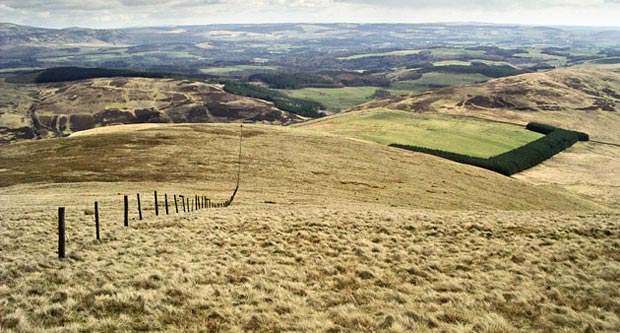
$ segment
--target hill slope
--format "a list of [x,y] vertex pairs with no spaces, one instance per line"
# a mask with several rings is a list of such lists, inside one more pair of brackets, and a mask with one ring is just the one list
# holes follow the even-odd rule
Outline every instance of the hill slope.
[[410,111],[418,113],[437,113],[487,119],[524,125],[528,122],[535,121],[552,124],[563,128],[586,132],[593,141],[588,143],[579,143],[560,154],[516,177],[540,185],[560,186],[566,190],[611,207],[620,207],[620,176],[616,173],[620,166],[620,83],[620,66],[589,66],[584,67],[560,69],[542,73],[527,74],[494,80],[482,84],[441,89],[413,95],[398,96],[365,104],[359,109],[374,109],[378,108]]
[[110,46],[122,44],[127,40],[128,34],[121,30],[111,30],[80,28],[52,29],[41,28],[25,26],[8,23],[0,23],[0,46],[18,46],[30,45],[54,47],[65,46]]
[[[593,207],[587,203],[553,191],[549,192],[488,171],[451,162],[438,158],[324,134],[296,129],[256,125],[247,127],[244,137],[243,193],[240,200],[248,200],[247,195],[253,200],[298,203],[361,202],[413,207],[444,209],[569,209]],[[0,186],[7,186],[25,183],[88,182],[176,182],[220,184],[228,192],[234,183],[238,125],[163,125],[151,124],[108,127],[80,133],[79,136],[60,139],[26,142],[0,147]]]
[[420,112],[435,112],[468,115],[524,124],[535,120],[552,124],[564,128],[588,132],[594,140],[616,140],[619,144],[620,123],[617,118],[620,107],[620,67],[593,68],[568,68],[492,80],[482,84],[434,90],[419,94],[396,96],[386,99],[371,102],[359,107],[360,109],[383,108]]
[[40,85],[19,85],[0,82],[0,99],[3,103],[0,108],[0,142],[36,137],[41,138],[66,135],[78,131],[106,125],[129,123],[202,122],[224,122],[242,120],[275,124],[284,124],[300,120],[300,116],[275,108],[271,102],[230,94],[218,86],[203,83],[168,79],[126,78],[109,78]]

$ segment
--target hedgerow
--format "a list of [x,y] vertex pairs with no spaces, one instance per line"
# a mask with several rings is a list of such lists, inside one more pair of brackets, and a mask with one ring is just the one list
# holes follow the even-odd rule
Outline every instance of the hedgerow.
[[[556,130],[560,129],[562,129],[551,125],[535,122],[531,122],[527,124],[526,129],[527,129],[531,131],[543,134],[548,134]],[[583,132],[573,131],[573,132],[577,134],[579,138],[579,141],[589,141],[589,136],[588,134]]]

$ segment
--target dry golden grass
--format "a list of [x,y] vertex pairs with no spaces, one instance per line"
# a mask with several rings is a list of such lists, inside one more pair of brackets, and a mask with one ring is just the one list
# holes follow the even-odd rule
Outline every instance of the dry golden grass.
[[620,168],[620,147],[594,143],[579,143],[558,155],[533,168],[513,176],[514,178],[541,186],[552,184],[560,186],[570,192],[608,207],[620,208],[620,176],[618,172]]
[[[245,128],[242,185],[236,201],[230,208],[203,210],[189,214],[154,217],[152,193],[205,194],[218,201],[228,198],[234,186],[238,129],[237,125],[160,125],[152,127],[126,126],[88,132],[76,137],[0,146],[0,331],[7,332],[519,332],[617,332],[620,328],[620,214],[614,210],[592,211],[600,206],[551,188],[539,188],[508,177],[429,156],[297,129],[254,126]],[[67,259],[56,259],[56,208],[67,207]],[[95,241],[92,202],[100,201],[102,242]],[[122,227],[122,194],[130,194],[130,228]],[[134,193],[142,193],[145,221],[137,221]]]
[[[154,218],[151,200],[144,199],[146,220],[139,222],[132,208],[130,228],[122,228],[121,196],[112,190],[124,192],[159,184],[95,184],[21,187],[1,191],[0,329],[7,332],[245,332],[584,332],[589,326],[597,332],[616,332],[620,327],[620,240],[620,214],[486,211],[434,211],[358,203],[322,205],[261,204],[242,201],[227,209],[204,210],[185,215]],[[58,203],[67,204],[68,259],[56,259],[55,208]],[[95,242],[93,217],[82,212],[96,197],[102,203],[102,243]]]

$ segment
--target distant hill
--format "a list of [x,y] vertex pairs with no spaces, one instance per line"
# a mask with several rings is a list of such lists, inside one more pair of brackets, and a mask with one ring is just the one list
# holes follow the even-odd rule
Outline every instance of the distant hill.
[[168,79],[134,78],[117,77],[36,85],[11,84],[0,81],[0,143],[24,139],[64,136],[74,132],[102,126],[131,123],[186,123],[243,121],[283,124],[299,121],[304,118],[279,109],[271,103],[263,100],[235,95],[224,91],[222,86],[189,81]]
[[28,45],[51,46],[60,46],[70,44],[77,45],[104,46],[108,46],[125,43],[128,37],[127,33],[121,30],[105,30],[81,28],[49,29],[24,26],[8,23],[0,23],[0,46],[7,45]]

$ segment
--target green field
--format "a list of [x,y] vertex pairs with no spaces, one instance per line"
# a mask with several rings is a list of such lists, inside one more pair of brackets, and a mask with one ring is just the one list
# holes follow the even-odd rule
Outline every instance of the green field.
[[219,75],[223,75],[237,72],[250,71],[274,71],[279,69],[279,67],[275,66],[248,65],[240,65],[236,66],[218,67],[200,69],[200,72],[206,74]]
[[433,66],[442,66],[457,65],[461,65],[468,66],[475,62],[484,64],[489,65],[499,66],[504,65],[515,67],[515,66],[505,61],[494,61],[482,59],[472,59],[467,61],[459,60],[449,60],[439,61],[433,62]]
[[395,143],[418,146],[486,158],[500,154],[524,145],[543,136],[519,126],[471,118],[437,114],[425,115],[402,111],[378,109],[344,113],[316,120],[296,126],[311,130],[322,131],[328,133],[385,144]]
[[[463,56],[475,57],[484,55],[486,51],[480,50],[469,50],[464,48],[460,48],[440,48],[428,49],[433,56],[440,58],[449,58]],[[338,60],[353,60],[371,57],[399,56],[403,56],[420,53],[422,51],[419,49],[412,50],[402,50],[386,52],[374,53],[370,53],[358,54],[345,57],[339,57]]]
[[340,60],[352,60],[365,58],[372,57],[396,56],[404,56],[414,54],[416,54],[420,52],[420,50],[397,50],[399,51],[395,51],[376,53],[372,53],[358,54],[345,57],[340,57],[336,59]]
[[434,48],[429,50],[434,57],[439,58],[451,58],[464,56],[471,57],[481,57],[485,55],[485,51],[481,50],[470,50],[463,48]]
[[533,62],[541,61],[551,66],[558,67],[562,67],[567,65],[568,61],[566,57],[561,56],[551,55],[543,53],[541,49],[529,49],[527,53],[523,53],[515,54],[514,57],[527,58],[531,58]]
[[420,91],[438,87],[447,86],[464,85],[477,83],[487,81],[490,79],[486,76],[481,74],[455,74],[431,72],[433,73],[425,73],[420,79],[395,82],[391,85],[390,89],[396,93],[403,92]]
[[366,86],[362,87],[329,88],[308,88],[292,90],[278,90],[290,96],[296,98],[306,99],[319,102],[331,110],[344,110],[368,101],[378,88],[375,87]]

